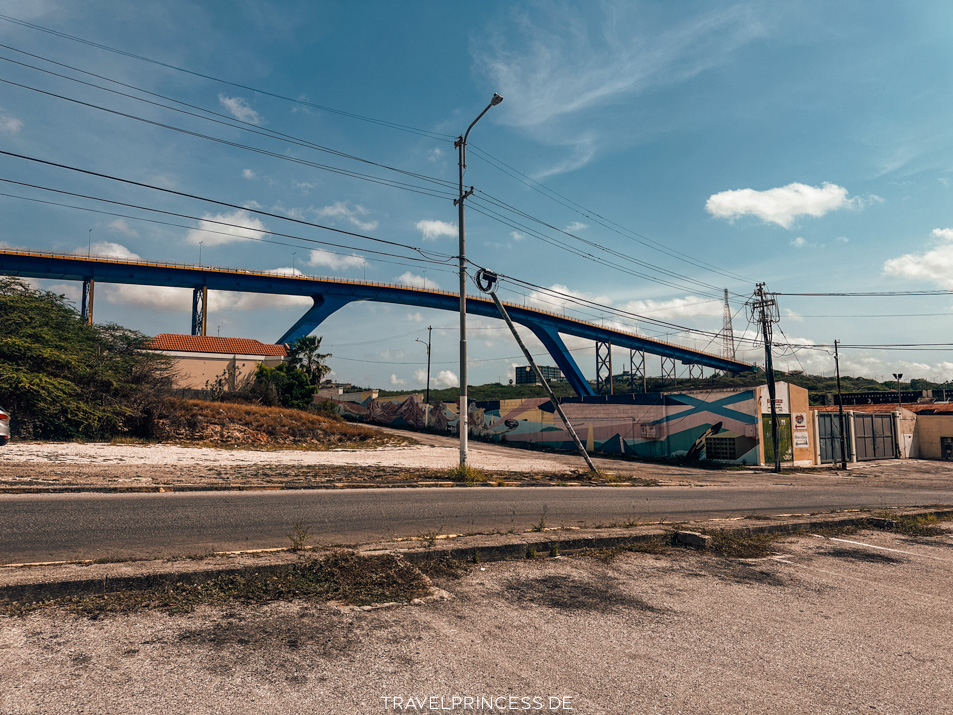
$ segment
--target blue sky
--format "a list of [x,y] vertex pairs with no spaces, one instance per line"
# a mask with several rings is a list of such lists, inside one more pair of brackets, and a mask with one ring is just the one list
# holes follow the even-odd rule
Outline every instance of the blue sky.
[[[753,337],[742,305],[759,281],[781,294],[778,340],[803,347],[778,350],[779,366],[832,375],[833,357],[817,344],[873,345],[947,343],[953,296],[801,297],[784,293],[953,290],[953,47],[950,3],[840,2],[485,2],[460,5],[443,2],[76,2],[5,0],[0,14],[85,40],[80,42],[2,19],[0,27],[0,149],[372,236],[422,249],[434,262],[371,255],[369,242],[4,156],[0,178],[186,214],[175,227],[146,222],[136,209],[124,218],[25,200],[30,198],[114,211],[103,204],[9,184],[0,186],[4,227],[0,241],[9,246],[198,263],[248,268],[455,288],[456,212],[451,199],[458,169],[453,143],[497,91],[505,97],[471,133],[466,182],[478,191],[467,203],[467,255],[473,262],[557,293],[504,283],[504,299],[571,314],[720,353],[724,288],[730,290],[735,336]],[[381,387],[422,388],[426,326],[433,325],[434,383],[456,384],[457,336],[455,315],[365,302],[342,309],[320,327],[336,378]],[[189,331],[188,292],[103,285],[97,292],[96,320],[118,322],[149,334]],[[274,342],[307,306],[296,299],[221,293],[211,296],[209,332]],[[842,373],[952,379],[953,361],[945,350],[888,350],[856,346],[842,352]],[[509,379],[520,352],[497,320],[470,319],[471,383]],[[143,97],[141,89],[248,123],[225,126],[27,68],[10,59]],[[267,243],[270,230],[344,245],[337,248]],[[570,341],[585,374],[596,371],[592,345]],[[211,234],[202,219],[246,226]],[[764,353],[742,342],[740,356],[760,362]],[[188,135],[95,107],[213,137]],[[413,173],[414,177],[350,159],[349,155]],[[77,285],[44,283],[75,298]],[[566,304],[566,295],[582,297],[600,306]],[[287,134],[299,143],[253,133],[257,130]],[[106,46],[194,73],[109,51]],[[38,89],[96,106],[86,106],[33,91]],[[627,351],[615,352],[616,367],[627,364]]]

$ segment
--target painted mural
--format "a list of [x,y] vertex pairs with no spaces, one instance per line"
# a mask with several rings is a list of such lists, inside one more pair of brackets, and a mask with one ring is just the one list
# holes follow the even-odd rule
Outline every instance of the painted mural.
[[[744,464],[758,464],[758,438],[761,415],[755,389],[733,391],[711,391],[671,394],[628,395],[561,399],[560,404],[589,452],[643,458],[681,457]],[[575,448],[550,400],[545,397],[500,401],[471,402],[469,406],[470,435],[475,438],[570,451]],[[370,393],[335,396],[339,414],[349,419],[457,434],[460,408],[457,403],[433,403],[428,407],[419,395],[372,399]]]

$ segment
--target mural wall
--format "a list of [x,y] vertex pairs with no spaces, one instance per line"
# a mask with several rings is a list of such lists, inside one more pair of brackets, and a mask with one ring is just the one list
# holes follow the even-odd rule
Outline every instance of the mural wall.
[[[670,394],[628,395],[562,399],[559,403],[589,452],[652,458],[685,457],[748,464],[758,464],[758,438],[761,415],[756,389]],[[572,451],[575,447],[548,398],[522,399],[469,403],[470,435],[476,438]],[[419,395],[373,399],[369,393],[354,393],[332,397],[340,414],[346,418],[399,427],[426,428],[453,434],[457,433],[459,418],[458,403],[434,403],[428,407]]]

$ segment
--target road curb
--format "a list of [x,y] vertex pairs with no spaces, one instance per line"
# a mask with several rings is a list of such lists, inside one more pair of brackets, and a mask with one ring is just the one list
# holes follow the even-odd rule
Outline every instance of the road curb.
[[[651,543],[670,543],[676,531],[688,525],[683,523],[626,529],[610,529],[611,534],[587,533],[559,530],[502,535],[461,537],[430,546],[395,547],[393,542],[358,547],[354,550],[365,556],[396,554],[415,565],[446,558],[469,562],[485,562],[557,555]],[[237,566],[227,564],[203,566],[193,561],[165,562],[157,569],[156,562],[147,562],[148,572],[120,574],[104,572],[95,577],[57,578],[56,574],[20,583],[0,583],[0,603],[31,603],[66,597],[92,596],[131,590],[144,590],[206,583],[221,576],[242,576],[285,573],[294,568],[301,555],[290,553],[274,555],[278,562]],[[857,527],[890,530],[896,523],[893,519],[876,517],[868,513],[820,518],[794,519],[781,523],[750,525],[727,525],[721,522],[693,522],[693,528],[747,534],[797,534],[841,527]],[[953,517],[953,508],[935,509],[903,509],[895,512],[897,516],[924,516]],[[98,564],[99,569],[135,570],[137,562],[118,562],[114,564]],[[0,578],[18,568],[25,574],[44,565],[23,565],[0,568]],[[185,570],[173,568],[176,563],[197,566]],[[235,551],[217,556],[236,556]]]

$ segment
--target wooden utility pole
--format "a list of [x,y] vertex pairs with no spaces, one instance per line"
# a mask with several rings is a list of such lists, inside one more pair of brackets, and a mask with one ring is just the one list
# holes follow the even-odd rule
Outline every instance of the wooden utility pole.
[[772,443],[774,455],[774,471],[778,474],[781,470],[781,460],[779,440],[779,431],[776,404],[776,387],[775,383],[771,348],[772,332],[771,325],[778,320],[777,303],[773,298],[768,298],[764,290],[765,283],[757,283],[754,297],[749,300],[748,304],[752,319],[757,320],[761,326],[765,352],[765,363],[771,420]]
[[840,445],[842,469],[847,470],[847,464],[846,440],[845,427],[845,420],[841,387],[839,365],[838,340],[834,340],[835,352],[836,381],[838,398],[839,412],[839,421]]

